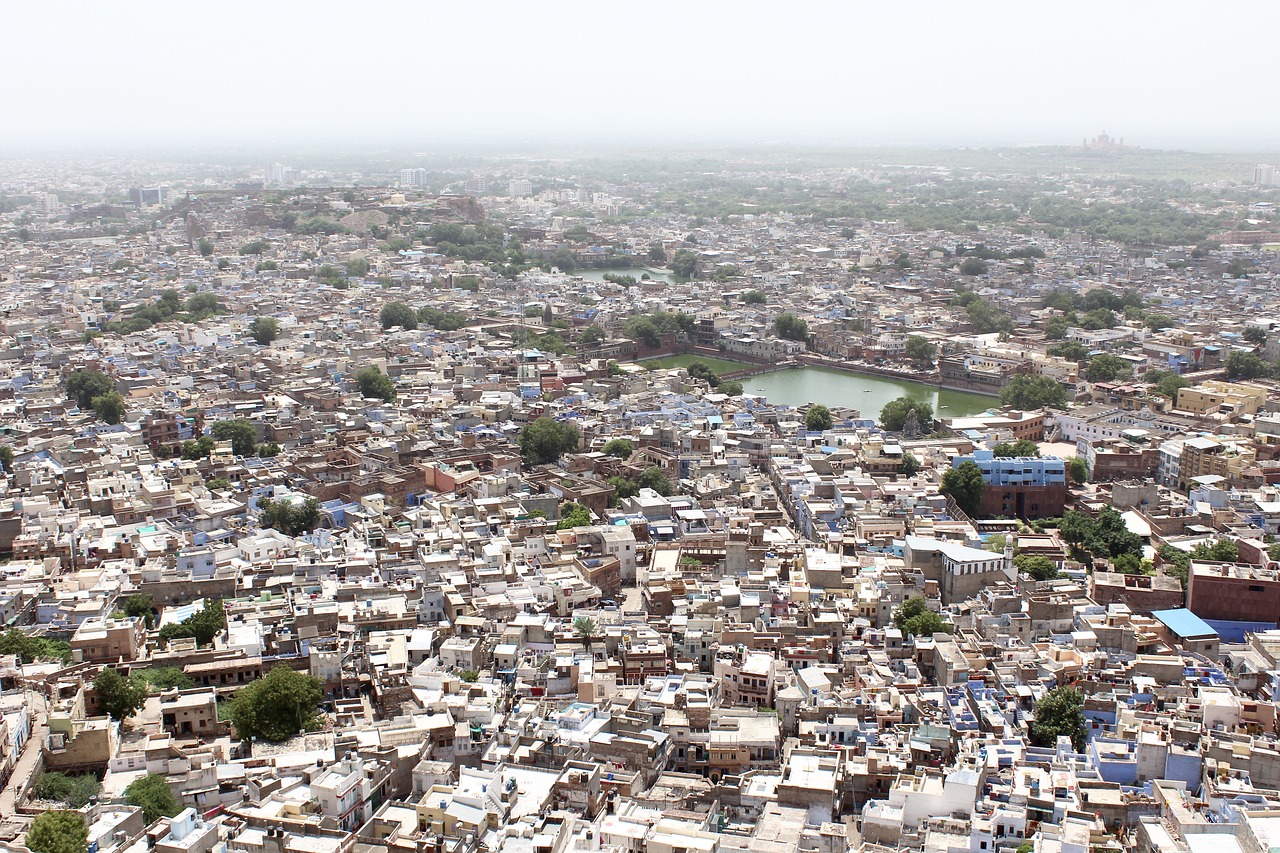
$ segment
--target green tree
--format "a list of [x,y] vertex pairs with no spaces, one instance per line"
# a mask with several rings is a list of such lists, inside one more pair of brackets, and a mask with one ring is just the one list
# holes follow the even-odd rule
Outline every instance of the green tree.
[[809,337],[807,322],[790,312],[784,312],[776,317],[774,323],[775,334],[779,337],[784,339],[805,342]]
[[908,358],[920,365],[927,365],[931,366],[938,350],[936,345],[923,336],[917,335],[907,336],[904,347],[904,351]]
[[391,302],[384,305],[380,312],[379,318],[382,329],[386,330],[398,326],[406,330],[415,330],[418,325],[417,313],[405,303],[399,302]]
[[601,450],[606,455],[622,459],[628,459],[634,453],[634,445],[630,440],[623,438],[615,438],[605,443]]
[[73,809],[80,809],[89,803],[91,799],[101,793],[101,784],[96,776],[89,773],[78,775],[70,775],[55,771],[43,773],[34,787],[34,795],[37,799],[63,803]]
[[1067,687],[1056,687],[1036,703],[1034,719],[1029,727],[1033,743],[1043,747],[1054,747],[1060,735],[1069,737],[1076,751],[1083,750],[1085,741],[1084,697],[1075,689]]
[[880,414],[880,423],[887,430],[896,432],[901,430],[905,427],[910,411],[915,411],[917,421],[921,430],[927,432],[932,429],[934,414],[932,405],[929,401],[916,400],[906,396],[902,396],[892,400],[883,407]]
[[6,473],[13,471],[14,457],[14,452],[12,447],[8,445],[0,445],[0,465]]
[[1047,354],[1051,356],[1058,357],[1075,362],[1079,362],[1088,357],[1089,349],[1077,341],[1066,341],[1058,345],[1050,347],[1046,350]]
[[85,410],[90,408],[95,397],[99,397],[114,391],[114,384],[108,376],[100,371],[91,369],[82,369],[71,372],[66,381],[66,386],[68,393],[76,402],[80,409]]
[[155,617],[155,606],[151,594],[137,593],[129,596],[123,603],[122,609],[126,616],[143,619],[145,624],[148,629],[152,627]]
[[194,680],[181,669],[175,666],[165,666],[161,667],[152,667],[136,671],[133,675],[142,683],[159,691],[174,689],[188,689],[194,686]]
[[396,390],[390,378],[383,374],[378,366],[374,365],[361,370],[355,375],[361,396],[370,399],[380,399],[389,403],[396,399]]
[[556,526],[557,531],[593,525],[593,521],[590,511],[585,507],[575,502],[567,502],[559,508],[560,518]]
[[258,316],[250,323],[249,332],[257,344],[265,346],[277,339],[279,332],[279,324],[276,319],[268,316]]
[[677,277],[689,279],[696,276],[698,265],[698,255],[693,251],[686,249],[679,249],[675,253],[670,263],[670,268]]
[[1157,555],[1161,561],[1167,564],[1166,573],[1171,577],[1177,578],[1185,589],[1188,581],[1191,555],[1187,552],[1165,543],[1157,549]]
[[730,397],[738,397],[742,395],[744,389],[742,383],[736,380],[722,380],[717,389],[717,391]]
[[808,431],[815,432],[822,432],[832,429],[834,425],[833,417],[829,408],[822,404],[813,404],[807,410],[804,416],[804,423]]
[[113,667],[104,667],[93,681],[93,686],[98,695],[101,706],[114,720],[123,721],[137,713],[146,702],[146,691],[132,680],[121,676]]
[[704,362],[700,361],[695,361],[687,366],[686,370],[690,377],[694,379],[705,381],[713,388],[717,387],[720,382],[718,374]]
[[32,822],[25,839],[25,846],[34,853],[87,853],[88,828],[83,815],[78,812],[62,810],[54,810],[41,813]]
[[1052,560],[1047,557],[1039,555],[1019,554],[1013,558],[1014,565],[1020,573],[1029,574],[1035,581],[1043,581],[1053,579],[1059,576],[1060,572],[1058,565]]
[[17,628],[12,628],[0,635],[0,655],[16,655],[23,664],[32,663],[38,660],[57,660],[65,663],[71,659],[70,645],[65,641],[29,636]]
[[288,739],[314,726],[322,693],[319,679],[293,670],[282,664],[277,664],[266,677],[251,683],[237,692],[230,708],[230,719],[239,738],[252,738],[276,742]]
[[111,391],[107,393],[93,398],[91,405],[94,412],[100,420],[110,425],[120,424],[125,412],[125,403],[123,397],[117,392]]
[[170,640],[180,638],[194,638],[198,645],[208,645],[220,633],[225,629],[225,609],[220,599],[207,598],[202,608],[180,622],[167,624],[160,629],[159,638],[161,642],[167,644]]
[[1071,457],[1066,460],[1067,473],[1070,481],[1073,485],[1080,485],[1088,482],[1088,467],[1085,459],[1078,457]]
[[1000,401],[1002,405],[1024,410],[1034,410],[1046,407],[1064,408],[1067,401],[1067,393],[1064,387],[1055,380],[1048,376],[1018,374],[1013,377],[1001,390]]
[[985,275],[988,271],[988,264],[981,259],[976,257],[967,257],[960,265],[959,270],[963,275],[970,276],[974,276]]
[[1117,315],[1107,308],[1098,308],[1084,314],[1080,319],[1081,327],[1088,330],[1097,330],[1114,328],[1118,323]]
[[233,454],[237,456],[253,456],[256,446],[256,428],[252,422],[242,419],[217,421],[210,427],[210,432],[215,441],[231,443]]
[[128,804],[142,809],[144,822],[149,825],[163,817],[175,817],[182,809],[182,804],[174,795],[168,785],[164,776],[156,774],[148,774],[130,783],[125,790],[125,799]]
[[1189,387],[1191,383],[1187,378],[1173,371],[1165,370],[1152,370],[1145,373],[1144,380],[1154,385],[1155,392],[1172,400],[1176,398],[1178,390],[1185,387]]
[[1271,366],[1264,359],[1253,353],[1235,351],[1228,355],[1224,363],[1228,377],[1232,379],[1255,379],[1269,376],[1272,372]]
[[605,340],[606,336],[604,330],[597,326],[589,326],[582,330],[579,337],[581,343],[588,346],[593,346]]
[[951,633],[953,629],[940,615],[929,610],[925,598],[915,597],[907,600],[895,610],[893,617],[894,624],[908,637],[917,636],[931,636],[937,633]]
[[201,256],[208,257],[212,255],[215,247],[213,241],[207,238],[203,238],[199,240],[198,249]]
[[191,315],[193,319],[200,319],[220,313],[223,309],[216,296],[210,293],[201,293],[191,296],[186,302],[184,308],[187,313]]
[[216,442],[211,436],[202,436],[197,439],[184,442],[181,449],[181,459],[191,461],[196,461],[207,458],[215,448]]
[[1085,371],[1085,378],[1091,382],[1111,382],[1121,377],[1131,375],[1132,369],[1130,363],[1120,357],[1104,353],[1094,357],[1089,361]]
[[573,624],[573,629],[576,636],[580,639],[583,644],[584,649],[589,649],[592,642],[596,639],[598,632],[598,627],[595,621],[588,617],[579,617],[574,619]]
[[636,481],[640,488],[650,489],[665,497],[674,493],[675,487],[658,466],[650,466],[642,472]]
[[322,519],[318,500],[313,497],[308,497],[301,501],[285,500],[276,501],[264,497],[257,502],[260,511],[259,524],[263,529],[275,529],[291,536],[298,536],[310,532],[320,525]]
[[967,461],[944,472],[939,492],[952,497],[967,515],[976,516],[979,512],[985,489],[985,485],[981,469],[973,462]]
[[902,461],[898,469],[898,473],[907,477],[912,477],[919,471],[921,466],[919,460],[912,453],[904,453]]
[[1251,343],[1259,346],[1265,344],[1267,340],[1267,331],[1259,326],[1247,326],[1244,330],[1243,337]]
[[345,267],[347,275],[356,278],[361,278],[368,274],[370,267],[369,262],[365,259],[360,257],[350,259],[346,262]]
[[1233,563],[1239,561],[1239,551],[1238,544],[1235,540],[1227,539],[1217,539],[1212,542],[1199,544],[1191,552],[1192,559],[1197,561],[1220,562],[1229,562]]
[[745,304],[752,305],[766,304],[767,299],[766,295],[763,291],[756,289],[746,291],[742,294],[741,299]]
[[993,455],[998,458],[1016,458],[1039,457],[1040,453],[1038,445],[1033,441],[1026,439],[1021,439],[1014,442],[1000,442],[993,449]]
[[562,423],[548,417],[541,417],[522,429],[519,435],[518,442],[522,457],[526,464],[538,465],[556,462],[563,454],[577,450],[579,443],[579,432],[576,426],[568,423]]

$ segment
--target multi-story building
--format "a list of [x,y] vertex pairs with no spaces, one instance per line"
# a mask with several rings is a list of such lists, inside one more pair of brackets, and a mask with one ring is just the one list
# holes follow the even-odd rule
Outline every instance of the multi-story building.
[[1187,608],[1203,619],[1250,622],[1265,622],[1275,624],[1280,617],[1280,571],[1253,566],[1237,564],[1204,563],[1193,561],[1188,575]]
[[1056,457],[995,457],[991,450],[977,450],[972,455],[956,457],[953,461],[953,468],[970,461],[981,469],[985,488],[980,509],[982,515],[1026,518],[1060,517],[1065,506],[1067,479],[1064,459]]

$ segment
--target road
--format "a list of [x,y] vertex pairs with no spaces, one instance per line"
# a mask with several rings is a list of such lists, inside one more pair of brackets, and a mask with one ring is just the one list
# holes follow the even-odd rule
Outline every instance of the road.
[[48,730],[47,721],[47,706],[43,694],[36,689],[29,694],[32,699],[32,709],[34,716],[31,735],[25,744],[8,783],[0,793],[0,816],[14,815],[16,811],[16,796],[18,792],[34,772],[42,750],[42,745]]

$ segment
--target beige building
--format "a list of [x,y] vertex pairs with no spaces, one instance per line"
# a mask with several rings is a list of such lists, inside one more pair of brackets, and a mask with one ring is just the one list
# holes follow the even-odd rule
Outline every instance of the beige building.
[[1215,380],[1209,380],[1194,386],[1178,389],[1176,403],[1177,409],[1201,415],[1223,414],[1232,416],[1253,415],[1265,404],[1268,395],[1264,389],[1246,385]]

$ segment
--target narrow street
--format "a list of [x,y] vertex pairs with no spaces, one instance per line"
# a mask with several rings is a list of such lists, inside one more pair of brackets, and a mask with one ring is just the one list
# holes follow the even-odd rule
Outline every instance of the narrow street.
[[8,783],[0,793],[0,816],[12,816],[16,810],[16,797],[18,792],[32,774],[41,754],[42,745],[48,730],[47,721],[47,705],[43,694],[36,691],[31,692],[33,714],[32,731],[15,766]]

